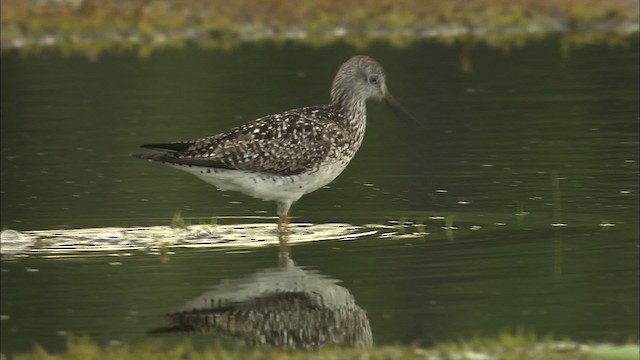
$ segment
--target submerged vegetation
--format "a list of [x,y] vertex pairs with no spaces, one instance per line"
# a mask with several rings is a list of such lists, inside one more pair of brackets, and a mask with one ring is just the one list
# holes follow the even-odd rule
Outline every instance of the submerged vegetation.
[[180,47],[191,40],[202,46],[228,49],[246,41],[274,40],[278,41],[295,40],[314,45],[324,45],[340,40],[356,46],[364,46],[372,41],[385,41],[397,46],[407,46],[418,39],[435,38],[448,43],[480,40],[492,45],[516,44],[553,32],[567,33],[567,44],[601,41],[617,43],[622,35],[638,32],[638,2],[631,0],[560,0],[532,0],[515,2],[507,0],[442,0],[420,1],[398,0],[329,0],[320,2],[272,0],[211,1],[193,0],[73,0],[43,1],[3,0],[1,17],[2,27],[1,48],[5,50],[18,48],[25,52],[54,47],[65,53],[81,52],[94,58],[107,48],[136,49],[142,57],[159,47]]
[[[355,359],[386,360],[401,359],[405,360],[454,359],[485,359],[518,360],[534,359],[561,360],[637,359],[638,345],[588,345],[567,341],[555,341],[550,338],[541,339],[529,332],[517,331],[503,333],[494,338],[479,338],[437,345],[430,349],[426,349],[416,346],[376,346],[366,349],[328,348],[313,352],[301,351],[286,351],[274,349],[232,349],[219,345],[211,345],[200,349],[189,342],[167,345],[157,341],[148,341],[142,345],[130,346],[122,344],[111,344],[103,348],[87,337],[69,337],[65,352],[58,354],[51,353],[37,344],[30,352],[14,355],[14,360],[103,359],[147,359],[170,360],[193,359],[210,360],[225,359],[296,360],[335,359]],[[1,355],[3,360],[8,357]]]

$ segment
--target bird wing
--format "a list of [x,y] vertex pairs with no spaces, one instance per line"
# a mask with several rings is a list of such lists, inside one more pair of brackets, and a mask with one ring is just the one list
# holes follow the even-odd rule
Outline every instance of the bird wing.
[[151,160],[179,164],[288,175],[299,174],[318,165],[333,151],[337,151],[337,143],[342,140],[344,133],[339,124],[341,114],[328,110],[326,106],[318,106],[291,110],[283,113],[265,116],[247,124],[232,129],[227,132],[195,140],[165,144],[147,144],[142,147],[168,151],[161,154],[134,154],[134,156]]

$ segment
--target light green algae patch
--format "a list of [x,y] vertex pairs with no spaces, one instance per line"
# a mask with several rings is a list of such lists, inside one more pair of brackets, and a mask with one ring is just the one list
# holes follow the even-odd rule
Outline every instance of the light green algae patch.
[[196,0],[106,1],[84,0],[39,1],[3,0],[1,13],[2,27],[1,46],[2,50],[15,49],[31,52],[54,47],[66,54],[79,52],[95,59],[104,49],[135,50],[144,58],[157,48],[184,47],[186,42],[194,42],[203,47],[231,49],[244,42],[267,41],[297,41],[317,46],[343,41],[356,47],[363,47],[374,41],[384,41],[396,46],[407,46],[420,39],[433,38],[448,42],[469,41],[469,36],[500,46],[517,43],[559,31],[568,35],[568,42],[616,42],[620,36],[638,32],[638,2],[633,0],[583,1],[559,0],[531,0],[527,1],[489,0],[472,1],[452,0],[413,1],[405,0],[328,0],[324,1],[246,0],[236,1],[218,0],[206,1]]
[[[638,359],[638,345],[593,345],[581,344],[569,341],[558,341],[550,339],[540,339],[532,334],[519,331],[514,333],[503,333],[494,338],[478,338],[450,343],[443,343],[427,349],[416,346],[376,346],[366,349],[325,348],[315,352],[295,351],[283,351],[275,349],[231,349],[218,345],[213,345],[199,350],[188,342],[168,346],[155,339],[141,345],[131,346],[120,344],[101,347],[87,337],[72,337],[68,339],[66,352],[57,354],[51,353],[37,344],[30,352],[14,355],[11,359],[24,360],[91,359],[96,360],[134,359],[181,360],[185,359],[214,360],[224,359],[297,360],[336,359],[401,360],[431,360],[462,359],[530,360],[535,359],[558,360],[595,360],[614,359],[625,360]],[[3,360],[8,356],[2,355]]]

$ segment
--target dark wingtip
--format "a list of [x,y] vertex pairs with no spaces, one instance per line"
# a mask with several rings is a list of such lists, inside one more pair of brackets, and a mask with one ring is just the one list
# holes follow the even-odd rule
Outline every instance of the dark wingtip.
[[151,149],[162,149],[164,144],[144,144],[139,146],[142,148]]
[[182,151],[187,149],[191,146],[191,142],[178,142],[174,143],[165,143],[149,144],[145,144],[141,145],[142,148],[158,150],[169,151]]
[[132,157],[145,160],[167,164],[194,166],[206,167],[220,169],[233,169],[233,168],[223,163],[214,160],[194,158],[180,158],[176,157],[173,153],[133,153],[129,155]]

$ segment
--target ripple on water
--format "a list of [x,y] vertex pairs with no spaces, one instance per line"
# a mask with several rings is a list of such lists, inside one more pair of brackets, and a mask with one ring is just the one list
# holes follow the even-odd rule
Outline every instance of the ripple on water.
[[[54,230],[23,231],[7,230],[2,231],[2,239],[1,254],[6,255],[13,255],[35,253],[54,255],[75,254],[84,252],[137,250],[156,251],[168,247],[224,249],[258,247],[279,244],[279,235],[272,223],[255,223],[250,224],[214,225],[193,225],[177,227],[160,226],[125,228],[113,227]],[[329,240],[349,240],[374,234],[377,230],[365,227],[339,223],[322,224],[296,223],[289,226],[287,239],[289,244],[293,244]]]

